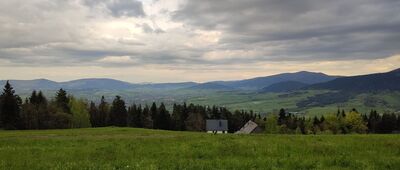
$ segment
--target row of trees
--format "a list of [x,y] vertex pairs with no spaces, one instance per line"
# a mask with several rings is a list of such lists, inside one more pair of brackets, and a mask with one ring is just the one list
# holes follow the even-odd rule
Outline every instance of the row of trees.
[[162,103],[158,106],[153,101],[152,105],[140,105],[132,104],[131,106],[127,107],[122,99],[118,96],[116,96],[112,103],[108,104],[102,96],[101,102],[97,105],[93,102],[91,102],[89,110],[91,123],[93,127],[116,126],[125,127],[132,127],[169,130],[184,131],[205,131],[205,119],[227,119],[229,123],[229,131],[234,132],[236,131],[249,120],[255,120],[259,115],[256,116],[253,112],[240,111],[236,111],[233,113],[223,107],[219,107],[213,106],[211,107],[191,104],[187,105],[186,103],[180,104],[174,104],[171,113],[167,110],[165,105]]
[[7,82],[0,97],[0,128],[9,129],[40,129],[98,127],[113,126],[146,128],[185,131],[205,131],[205,119],[227,119],[229,123],[229,132],[235,132],[249,120],[253,120],[260,118],[260,114],[256,116],[253,112],[239,111],[231,112],[224,107],[208,106],[203,106],[191,104],[174,104],[171,113],[167,110],[165,105],[162,102],[158,107],[155,102],[150,105],[139,105],[133,104],[128,107],[125,102],[120,96],[116,96],[112,103],[108,103],[103,96],[99,104],[92,102],[89,103],[84,100],[76,99],[61,88],[52,100],[46,99],[42,92],[33,91],[31,95],[23,101],[15,92],[9,83]]
[[9,129],[51,129],[95,127],[115,126],[160,129],[182,131],[205,131],[205,119],[228,119],[229,132],[234,132],[240,129],[247,121],[252,120],[259,124],[268,133],[287,133],[310,134],[328,133],[333,134],[362,133],[391,133],[400,131],[400,116],[395,114],[379,114],[374,110],[368,114],[360,114],[355,108],[347,113],[343,110],[339,111],[335,114],[320,117],[308,118],[291,114],[282,109],[276,114],[270,114],[262,120],[260,115],[256,115],[251,111],[249,112],[236,110],[232,112],[223,107],[194,105],[195,104],[174,104],[171,113],[162,102],[158,107],[156,103],[149,105],[139,105],[133,104],[128,107],[122,97],[116,96],[112,103],[108,103],[103,96],[100,103],[88,102],[81,99],[76,99],[61,88],[52,100],[49,100],[40,92],[33,91],[31,95],[23,101],[15,92],[9,83],[7,82],[0,97],[0,128]]
[[288,113],[284,109],[280,109],[279,114],[270,114],[265,120],[265,129],[267,133],[282,133],[313,134],[337,134],[360,133],[389,133],[400,132],[400,116],[393,113],[378,114],[377,111],[373,110],[368,114],[361,114],[355,109],[353,109],[347,113],[343,110],[339,111],[335,114],[325,116],[310,118],[301,117]]
[[34,91],[32,92],[31,96],[23,101],[15,92],[9,83],[7,82],[0,97],[0,127],[7,129],[38,129],[69,128],[90,127],[89,115],[85,101],[76,99],[72,96],[68,96],[65,90],[61,89],[57,92],[53,100],[47,100],[43,93]]

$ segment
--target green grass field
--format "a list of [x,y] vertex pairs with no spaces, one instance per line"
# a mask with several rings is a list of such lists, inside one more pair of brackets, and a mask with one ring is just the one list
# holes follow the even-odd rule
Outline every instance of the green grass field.
[[0,131],[0,169],[163,169],[294,169],[400,169],[400,135],[307,135],[236,135],[232,134],[224,135],[214,135],[202,133],[162,131],[126,128],[94,128],[92,129],[50,130],[36,131]]

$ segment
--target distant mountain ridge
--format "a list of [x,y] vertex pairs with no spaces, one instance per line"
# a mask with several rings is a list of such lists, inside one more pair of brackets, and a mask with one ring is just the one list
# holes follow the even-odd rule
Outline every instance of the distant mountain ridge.
[[224,91],[229,90],[235,90],[235,88],[231,87],[216,83],[212,82],[207,82],[209,83],[203,83],[195,85],[191,87],[185,89],[198,90],[220,90]]
[[303,88],[309,85],[309,84],[304,83],[295,81],[283,81],[285,82],[281,82],[273,84],[267,87],[262,88],[259,92],[265,93],[268,92],[286,92],[298,90]]
[[301,72],[289,73],[284,73],[270,76],[260,77],[253,78],[249,79],[233,81],[216,81],[215,83],[239,89],[254,90],[261,89],[269,86],[273,84],[288,81],[294,81],[307,84],[312,84],[330,81],[342,76],[333,76],[327,75],[323,73],[319,73],[304,71],[299,71]]
[[392,71],[384,73],[379,73],[363,75],[355,76],[344,77],[338,78],[334,80],[322,83],[319,83],[308,86],[306,89],[323,89],[332,90],[349,91],[353,91],[357,92],[359,91],[363,92],[368,91],[391,90],[400,90],[400,68]]
[[79,90],[86,89],[129,89],[137,87],[137,85],[126,82],[121,81],[112,79],[100,78],[95,78],[93,79],[82,79],[59,83],[59,86],[66,89],[81,89]]
[[[132,83],[111,79],[103,78],[93,78],[81,79],[63,82],[57,82],[45,79],[25,80],[10,80],[15,89],[30,90],[55,90],[60,88],[76,90],[98,89],[113,90],[117,90],[139,88],[161,89],[166,90],[189,89],[193,89],[200,90],[198,89],[215,90],[231,90],[235,89],[240,90],[258,90],[279,82],[288,81],[294,81],[311,84],[316,83],[325,82],[336,78],[339,76],[330,76],[322,73],[318,73],[303,71],[299,72],[293,73],[286,73],[269,76],[252,78],[252,79],[239,80],[235,81],[215,81],[203,83],[188,82],[174,83],[148,83],[144,84]],[[5,85],[5,80],[0,81],[0,85]]]
[[[274,75],[234,81],[215,81],[203,83],[190,82],[170,83],[149,83],[145,84],[131,83],[112,79],[102,78],[94,78],[74,80],[65,82],[57,82],[45,79],[25,80],[10,80],[11,83],[16,90],[55,90],[62,88],[69,90],[83,90],[94,89],[119,90],[141,88],[153,89],[170,90],[186,89],[199,90],[203,89],[208,90],[252,90],[268,92],[277,92],[297,90],[298,88],[307,89],[347,90],[358,91],[381,90],[400,90],[400,68],[386,73],[378,73],[366,75],[344,77],[338,76],[332,76],[321,73],[303,71],[294,73],[285,73]],[[6,80],[0,80],[0,86],[4,86]],[[303,87],[306,83],[311,85]]]

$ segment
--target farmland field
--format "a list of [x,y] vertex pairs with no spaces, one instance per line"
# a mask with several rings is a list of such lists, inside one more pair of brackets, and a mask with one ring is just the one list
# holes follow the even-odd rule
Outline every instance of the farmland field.
[[214,135],[203,133],[163,131],[128,128],[103,128],[58,130],[24,131],[0,131],[0,169],[7,169],[400,169],[400,135],[269,135],[236,135],[232,134],[224,135]]

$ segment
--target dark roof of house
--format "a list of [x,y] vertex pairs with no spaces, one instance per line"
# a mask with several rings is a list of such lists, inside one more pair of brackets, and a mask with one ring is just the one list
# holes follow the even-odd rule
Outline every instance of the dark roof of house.
[[208,119],[210,120],[206,120],[206,130],[209,131],[228,131],[228,122],[227,120],[217,119]]

